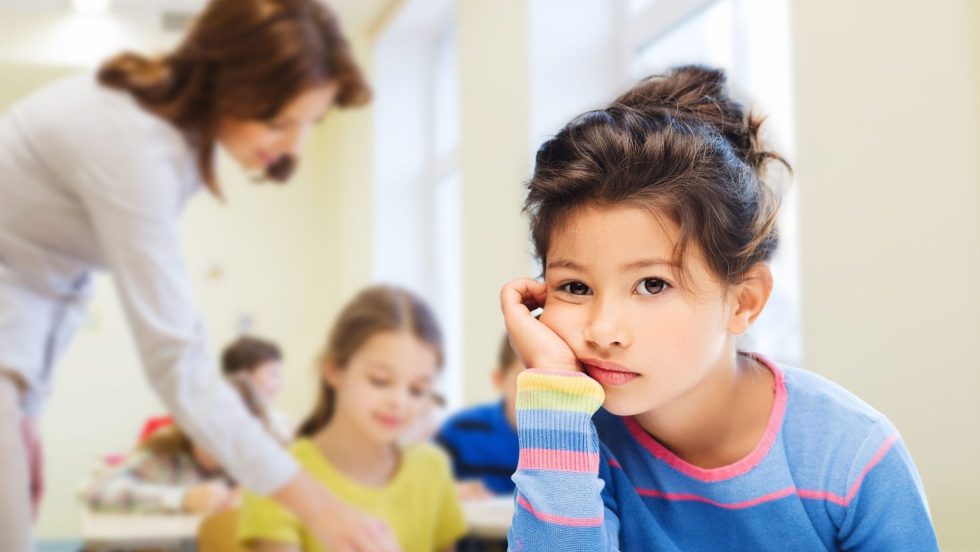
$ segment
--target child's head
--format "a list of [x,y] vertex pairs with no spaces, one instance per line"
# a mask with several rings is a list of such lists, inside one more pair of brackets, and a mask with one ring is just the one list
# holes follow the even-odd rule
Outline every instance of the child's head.
[[378,443],[393,443],[401,437],[420,414],[430,406],[433,381],[442,362],[442,342],[441,333],[433,313],[420,298],[403,289],[380,285],[365,289],[346,305],[336,321],[329,338],[323,357],[321,393],[314,411],[300,427],[299,435],[311,436],[334,421],[354,425],[361,434]]
[[494,384],[504,399],[505,408],[510,417],[515,410],[517,390],[517,377],[524,368],[510,344],[509,336],[505,334],[499,346],[497,358],[497,367],[493,375]]
[[227,346],[224,350],[222,356],[222,372],[227,378],[243,376],[248,378],[259,392],[266,403],[270,402],[278,395],[282,388],[282,355],[278,346],[269,341],[250,336],[242,336]]
[[766,165],[771,161],[786,162],[762,145],[759,135],[761,119],[751,116],[727,94],[723,72],[701,67],[681,67],[643,81],[604,109],[580,115],[539,149],[525,209],[530,214],[533,241],[546,273],[547,299],[541,319],[567,342],[588,373],[605,385],[608,410],[624,415],[647,411],[690,392],[735,354],[734,337],[745,332],[762,310],[772,286],[767,264],[776,247],[779,195],[766,181]]

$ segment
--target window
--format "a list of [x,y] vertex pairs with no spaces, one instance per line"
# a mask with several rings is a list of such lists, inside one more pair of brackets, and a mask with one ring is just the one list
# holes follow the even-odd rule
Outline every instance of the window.
[[375,209],[373,256],[373,276],[375,280],[404,286],[420,294],[434,310],[443,330],[446,361],[443,372],[443,388],[450,410],[461,405],[461,370],[463,330],[461,295],[462,256],[460,206],[458,76],[452,4],[444,1],[407,3],[376,43],[375,102]]

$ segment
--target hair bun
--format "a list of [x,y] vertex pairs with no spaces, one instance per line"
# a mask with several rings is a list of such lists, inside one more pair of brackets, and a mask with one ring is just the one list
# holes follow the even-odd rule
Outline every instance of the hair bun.
[[782,157],[766,148],[759,133],[764,119],[747,112],[743,105],[729,96],[727,76],[723,70],[699,65],[674,67],[663,74],[648,77],[614,101],[611,107],[627,108],[648,116],[665,113],[683,120],[701,122],[714,128],[732,145],[736,152],[761,178],[767,161],[775,160],[788,167],[786,161]]

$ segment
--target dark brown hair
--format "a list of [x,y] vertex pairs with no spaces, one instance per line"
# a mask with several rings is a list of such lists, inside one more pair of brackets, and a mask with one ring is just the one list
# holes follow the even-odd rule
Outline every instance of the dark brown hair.
[[[339,368],[345,368],[355,354],[370,338],[379,333],[407,331],[436,351],[438,365],[443,363],[442,334],[435,316],[422,299],[405,289],[386,285],[376,285],[363,290],[346,305],[334,323],[323,356],[323,361],[331,363]],[[321,378],[321,392],[313,411],[301,425],[297,433],[301,436],[312,436],[328,424],[332,417],[336,400],[336,390]]]
[[787,161],[761,144],[760,134],[762,119],[747,112],[728,92],[723,71],[701,66],[683,66],[643,80],[604,109],[580,114],[538,150],[524,210],[531,218],[531,232],[537,255],[546,267],[550,239],[575,210],[591,206],[635,205],[667,217],[680,228],[672,261],[680,266],[689,245],[698,246],[710,270],[725,284],[739,283],[754,264],[771,259],[778,242],[776,223],[781,194],[767,182],[767,165],[774,160],[789,169]]
[[241,336],[225,348],[222,354],[222,371],[225,376],[230,376],[241,372],[250,373],[260,366],[271,361],[282,361],[281,349],[272,342],[251,336]]
[[[317,85],[334,83],[339,87],[335,102],[340,107],[360,106],[370,100],[370,90],[353,57],[335,15],[319,0],[211,0],[180,44],[170,53],[156,59],[127,51],[106,61],[98,71],[98,80],[105,85],[130,92],[145,108],[169,121],[184,132],[197,151],[199,171],[213,193],[220,194],[213,172],[213,154],[219,121],[226,119],[270,120],[297,95]],[[282,183],[290,177],[296,162],[287,155],[268,168],[266,177]]]

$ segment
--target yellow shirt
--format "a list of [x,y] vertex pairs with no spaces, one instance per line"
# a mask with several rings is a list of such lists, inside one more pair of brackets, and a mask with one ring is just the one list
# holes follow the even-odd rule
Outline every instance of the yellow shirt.
[[[398,470],[384,487],[368,487],[353,481],[333,467],[309,439],[298,439],[289,450],[303,468],[345,502],[387,522],[405,552],[436,552],[453,545],[466,531],[465,523],[455,490],[448,460],[443,452],[430,444],[416,444],[405,449]],[[247,492],[243,502],[239,520],[238,537],[243,544],[259,540],[300,545],[302,552],[325,552],[293,514],[269,498]]]

